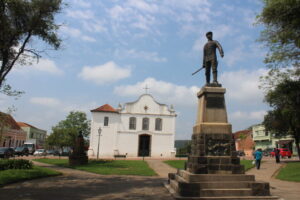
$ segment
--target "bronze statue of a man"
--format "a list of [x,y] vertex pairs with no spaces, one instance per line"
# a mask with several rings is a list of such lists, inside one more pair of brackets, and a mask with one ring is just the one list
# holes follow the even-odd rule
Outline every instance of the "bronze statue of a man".
[[208,42],[204,45],[203,54],[203,68],[205,68],[206,72],[206,83],[209,84],[210,84],[210,72],[212,67],[213,79],[213,84],[218,84],[217,77],[217,68],[218,64],[216,52],[216,49],[217,47],[222,58],[224,55],[224,53],[222,47],[218,41],[212,39],[213,37],[213,33],[211,32],[207,32],[206,35]]

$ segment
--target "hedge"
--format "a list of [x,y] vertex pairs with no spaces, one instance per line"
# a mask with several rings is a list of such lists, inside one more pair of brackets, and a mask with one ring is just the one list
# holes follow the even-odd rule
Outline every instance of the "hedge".
[[33,165],[31,161],[22,159],[17,159],[9,160],[3,159],[5,160],[0,160],[0,170],[17,169],[32,169],[33,167]]

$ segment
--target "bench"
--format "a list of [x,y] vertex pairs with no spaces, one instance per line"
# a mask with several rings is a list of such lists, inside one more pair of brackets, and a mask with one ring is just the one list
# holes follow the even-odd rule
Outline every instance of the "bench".
[[127,155],[123,155],[117,154],[119,155],[114,155],[115,160],[117,158],[124,158],[125,159]]

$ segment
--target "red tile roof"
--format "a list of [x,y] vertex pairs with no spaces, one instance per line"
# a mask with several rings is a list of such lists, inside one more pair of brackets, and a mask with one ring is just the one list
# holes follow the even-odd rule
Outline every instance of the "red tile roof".
[[113,107],[108,104],[104,104],[106,105],[102,105],[102,106],[95,109],[91,110],[91,112],[112,112],[116,113],[119,111],[116,111]]
[[3,122],[4,122],[4,126],[8,126],[9,128],[18,130],[22,129],[20,127],[11,115],[1,112],[0,113],[0,121]]
[[21,127],[27,127],[36,128],[37,130],[37,128],[31,125],[24,122],[17,122],[17,124]]

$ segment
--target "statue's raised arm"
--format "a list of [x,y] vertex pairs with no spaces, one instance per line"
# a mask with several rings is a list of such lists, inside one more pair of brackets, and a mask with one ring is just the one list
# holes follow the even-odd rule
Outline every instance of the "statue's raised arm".
[[[207,31],[206,36],[208,40],[203,49],[203,67],[205,67],[206,73],[206,83],[207,85],[216,86],[220,86],[220,85],[217,80],[217,68],[218,64],[216,52],[217,47],[222,58],[224,55],[223,49],[221,45],[218,41],[211,39],[213,38],[213,34],[212,32],[208,32]],[[213,78],[213,82],[214,83],[210,84],[210,73],[212,67]]]

